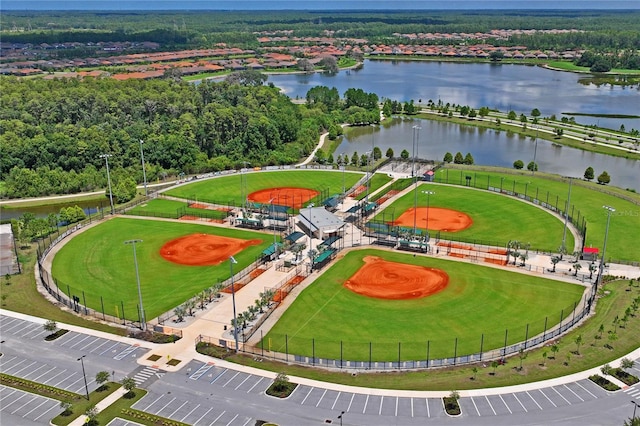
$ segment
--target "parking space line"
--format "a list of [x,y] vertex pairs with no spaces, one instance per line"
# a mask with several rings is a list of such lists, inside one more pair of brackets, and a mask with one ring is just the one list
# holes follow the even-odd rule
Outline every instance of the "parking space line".
[[352,396],[347,409],[346,411],[349,411],[352,405],[353,399],[354,401],[355,394],[352,394]]
[[111,341],[104,339],[101,340],[104,340],[104,342],[97,346],[93,348],[90,352],[93,353],[95,351],[96,351],[102,346]]
[[99,354],[100,356],[104,354],[110,350],[114,347],[120,344],[120,342],[115,342],[114,344]]
[[202,375],[204,375],[207,371],[213,367],[213,366],[212,362],[208,364],[204,364],[194,373],[190,376],[190,379],[195,380],[199,379]]
[[16,375],[22,371],[26,369],[35,364],[36,364],[36,361],[33,362],[27,366],[13,373],[12,374],[12,375]]
[[5,365],[5,364],[9,363],[15,359],[16,359],[16,356],[14,356],[9,359],[5,361],[0,363],[0,367]]
[[522,407],[524,410],[524,411],[528,413],[528,411],[526,407],[524,406],[515,393],[511,395],[515,396],[514,397]]
[[32,381],[37,381],[42,377],[56,370],[56,367],[52,367],[54,368],[49,369],[39,376],[35,377]]
[[584,399],[582,398],[575,392],[571,389],[565,384],[563,386],[567,389],[572,393],[579,399],[583,402],[584,402]]
[[159,415],[162,410],[163,410],[173,402],[176,398],[177,397],[173,397],[170,401],[165,404],[161,409],[156,412],[156,415]]
[[[5,324],[1,324],[5,327],[13,323],[14,322],[19,320],[16,318],[11,318],[9,322]],[[5,321],[4,318],[9,318],[7,317],[2,316],[3,320],[2,319],[3,323]],[[6,333],[6,328],[5,331]]]
[[308,397],[314,389],[314,387],[311,387],[309,391],[302,401],[300,405],[303,405],[307,399]]
[[[33,370],[24,376],[23,377],[23,378],[28,379],[31,374],[35,373],[39,370],[47,366],[48,365],[44,364],[39,367],[38,367],[34,370]],[[31,380],[30,378],[29,380]]]
[[239,371],[228,380],[223,386],[222,384],[222,387],[226,387],[227,383],[228,384],[236,377],[241,373]]
[[246,426],[252,419],[253,418],[249,418],[242,426]]
[[[80,387],[74,392],[81,394],[82,390],[84,389],[84,385],[80,385]],[[91,386],[94,382],[95,384],[95,379],[94,379],[87,382],[87,386]]]
[[427,415],[429,419],[430,417],[430,410],[428,400],[428,398],[425,398],[425,400],[427,411]]
[[67,379],[72,377],[77,373],[73,372],[70,376],[64,377],[62,377],[64,378],[55,384],[51,386],[55,387],[59,387],[57,386],[59,385]]
[[60,346],[64,346],[68,343],[72,342],[77,338],[82,336],[83,335],[78,333],[72,332],[68,333],[66,333],[58,339],[57,339]]
[[232,425],[230,424],[234,422],[232,421],[236,421],[235,420],[239,415],[240,414],[236,414],[227,424],[226,426]]
[[170,418],[174,415],[176,415],[174,414],[188,403],[188,401],[186,401],[181,405],[168,416]]
[[264,378],[265,377],[260,377],[258,381],[246,392],[249,393],[264,379]]
[[555,387],[551,387],[551,389],[552,389],[563,399],[570,405],[572,405],[563,395],[559,393]]
[[398,399],[400,398],[396,397],[396,402],[395,413],[396,418],[398,414]]
[[33,333],[36,332],[36,335],[38,335],[44,332],[42,328],[40,327],[29,327],[28,331],[21,333],[20,337],[24,338],[27,337]]
[[19,326],[23,323],[21,322],[19,322],[19,323],[9,328],[4,330],[4,333],[10,332],[10,331]]
[[[7,368],[6,368],[4,372],[7,374],[9,374],[9,371],[27,361],[28,360],[24,359],[18,362],[18,363]],[[17,357],[15,357],[11,360],[7,361],[8,364],[11,361]],[[3,365],[4,367],[4,364]]]
[[212,384],[218,380],[221,377],[229,370],[225,369],[214,378],[210,383]]
[[217,421],[219,419],[226,413],[226,410],[224,411],[215,419],[213,420],[215,421],[211,422],[209,426],[210,426],[214,425]]
[[35,335],[29,338],[31,339],[32,339],[32,340],[37,338],[43,335],[49,333],[46,331],[41,330],[40,332]]
[[115,356],[114,355],[114,359],[119,361],[124,359],[126,357],[133,352],[138,349],[139,345],[136,344],[128,347]]
[[497,415],[495,410],[494,409],[487,396],[485,394],[485,398],[490,407],[494,414],[495,415]]
[[34,422],[36,422],[42,417],[46,414],[50,412],[52,410],[56,408],[59,408],[59,406],[58,404],[54,404],[52,407],[40,414],[37,418],[33,419]]
[[[81,377],[69,385],[64,389],[68,389],[67,390],[78,383],[79,381],[80,383],[83,379],[83,377]],[[81,390],[83,389],[81,388],[80,388]]]
[[199,419],[194,422],[193,426],[197,426],[197,425],[201,419],[202,420],[212,409],[213,411],[213,407],[210,407],[208,411],[206,411]]
[[379,416],[381,415],[382,407],[384,399],[384,394],[382,397],[381,395],[379,410]]
[[78,349],[81,351],[83,351],[88,347],[94,344],[97,341],[101,339],[99,338],[95,338],[92,340],[86,345],[81,348]]
[[162,398],[163,398],[164,395],[160,395],[159,397],[146,407],[140,411],[148,411],[152,405],[153,405]]
[[29,395],[26,392],[22,394],[24,395],[19,396],[19,397],[8,404],[3,406],[3,410],[6,410],[7,408],[27,395]]
[[475,402],[473,398],[474,397],[470,397],[471,400],[478,415],[478,416],[482,416],[481,415]]
[[371,395],[367,394],[363,410],[362,414],[363,412],[363,415],[366,411],[366,409],[368,404],[369,396]]
[[525,392],[538,407],[539,409],[543,411],[543,409],[532,396],[528,391],[525,391]]
[[45,382],[42,384],[46,384],[45,385],[49,383],[49,382],[57,377],[67,371],[68,370],[64,369],[62,371],[49,379]]
[[501,394],[498,395],[505,406],[511,415],[512,414],[513,414],[511,409],[510,408],[506,403],[503,398]]
[[411,403],[411,416],[413,419],[414,415],[414,407],[413,398],[410,399]]
[[331,410],[333,410],[341,394],[341,391],[338,391],[337,395],[334,401],[334,402],[331,407]]
[[583,386],[578,382],[575,382],[575,384],[576,384],[580,387],[590,395],[594,398],[598,399],[596,398],[599,398],[596,396]]
[[553,406],[557,408],[557,406],[543,391],[542,393],[542,389],[538,389],[538,390]]
[[186,415],[179,421],[184,422],[185,419],[190,415],[198,408],[202,405],[200,404],[199,404],[194,408]]
[[[0,397],[0,402],[4,400],[4,398],[9,396],[18,391],[16,389],[12,389],[12,390],[9,394],[3,395],[5,396]],[[10,387],[9,389],[11,389]]]
[[238,390],[248,379],[252,377],[251,375],[247,375],[247,377],[233,390]]
[[44,399],[41,403],[22,416],[24,418],[30,414],[34,411],[39,408],[46,403],[50,401],[49,399]]
[[28,394],[25,395],[29,395],[32,397],[28,401],[17,408],[12,412],[10,414],[12,415],[36,399],[37,397],[36,395],[28,393]]
[[318,402],[316,405],[317,408],[326,394],[327,390],[328,389],[325,389]]

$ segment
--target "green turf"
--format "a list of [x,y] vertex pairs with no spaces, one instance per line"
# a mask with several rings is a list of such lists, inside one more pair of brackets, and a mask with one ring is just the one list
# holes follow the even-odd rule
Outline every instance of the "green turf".
[[[385,174],[379,173],[375,173],[371,178],[369,190],[369,197],[370,199],[372,194],[392,180],[392,178]],[[357,196],[356,199],[360,200],[364,199],[367,195],[366,190]]]
[[153,216],[169,218],[179,218],[178,211],[179,211],[183,214],[201,216],[203,215],[208,218],[223,219],[227,216],[226,212],[215,210],[194,208],[188,207],[187,202],[158,198],[139,205],[127,211],[127,214],[132,215]]
[[[586,218],[587,230],[585,246],[599,247],[602,251],[608,213],[601,206],[606,205],[616,208],[616,212],[611,215],[606,255],[607,260],[640,261],[640,253],[637,246],[640,231],[640,195],[579,180],[572,185],[570,214]],[[435,177],[439,181],[446,182],[448,177],[448,182],[459,184],[461,176],[472,175],[471,185],[483,188],[487,188],[487,182],[493,187],[511,191],[515,188],[515,192],[524,193],[527,186],[527,195],[544,201],[549,200],[549,204],[564,208],[568,195],[569,186],[568,179],[561,180],[555,175],[553,180],[529,174],[510,174],[498,171],[455,170],[446,168],[438,170]],[[558,238],[553,250],[560,246],[561,238]],[[630,200],[619,198],[623,196]],[[431,199],[435,201],[435,196]]]
[[[275,351],[312,356],[315,348],[315,357],[340,359],[342,341],[342,358],[352,360],[369,360],[369,343],[372,342],[372,359],[377,360],[397,361],[399,342],[402,360],[425,360],[428,340],[431,359],[453,356],[457,340],[457,356],[479,352],[482,339],[484,350],[502,347],[507,329],[507,343],[514,343],[543,332],[546,318],[549,327],[559,322],[561,314],[566,318],[583,293],[585,287],[482,266],[386,251],[368,249],[349,253],[300,294],[264,339],[264,347]],[[363,265],[363,257],[369,255],[381,256],[390,261],[440,268],[449,274],[450,282],[446,289],[432,296],[413,300],[395,301],[383,300],[361,296],[343,287],[343,282]]]
[[199,267],[178,265],[165,260],[159,254],[160,248],[169,241],[179,237],[195,233],[204,233],[243,239],[263,239],[263,244],[249,247],[235,256],[238,263],[234,268],[236,273],[255,260],[265,248],[272,244],[272,237],[266,234],[197,224],[125,218],[115,218],[77,235],[66,244],[54,258],[52,271],[60,289],[66,293],[69,284],[71,294],[79,296],[81,303],[85,297],[88,306],[101,313],[103,305],[105,313],[111,315],[122,314],[121,301],[123,305],[126,317],[137,321],[137,289],[132,246],[123,244],[126,240],[143,239],[136,247],[143,301],[147,319],[153,318],[173,308],[216,282],[229,278],[230,270],[228,261],[216,266]]
[[[190,184],[177,187],[166,192],[167,195],[194,200],[204,200],[215,201],[221,204],[233,204],[238,205],[243,202],[241,183],[241,178],[244,176],[248,193],[264,189],[280,187],[299,187],[313,189],[320,191],[327,190],[329,196],[342,193],[343,183],[343,178],[347,189],[354,185],[363,175],[362,173],[331,171],[305,170],[293,170],[289,171],[265,171],[258,173],[235,174],[196,182]],[[317,204],[325,200],[309,200]]]
[[[458,187],[422,184],[417,186],[417,207],[427,207],[427,196],[422,191],[433,191],[435,193],[429,196],[429,206],[450,209],[463,212],[470,216],[473,221],[472,227],[456,232],[441,232],[441,238],[474,242],[504,247],[511,240],[517,240],[523,243],[529,243],[532,249],[547,251],[554,251],[561,243],[564,223],[546,211],[529,204],[524,203],[514,198],[502,196],[498,194]],[[390,206],[375,216],[373,220],[388,222],[395,219],[408,209],[413,208],[415,199],[415,192],[411,191],[397,200]],[[567,247],[573,247],[574,241],[573,236],[567,232]]]

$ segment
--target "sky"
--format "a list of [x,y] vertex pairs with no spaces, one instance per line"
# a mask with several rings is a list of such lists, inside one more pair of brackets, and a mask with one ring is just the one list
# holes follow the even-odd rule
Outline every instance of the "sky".
[[550,9],[582,10],[587,9],[640,9],[640,0],[557,0],[553,1],[543,0],[452,0],[448,1],[436,0],[329,0],[325,1],[313,0],[255,0],[251,1],[185,0],[0,0],[0,10],[419,10],[474,10],[481,9],[490,10],[533,9],[537,10]]

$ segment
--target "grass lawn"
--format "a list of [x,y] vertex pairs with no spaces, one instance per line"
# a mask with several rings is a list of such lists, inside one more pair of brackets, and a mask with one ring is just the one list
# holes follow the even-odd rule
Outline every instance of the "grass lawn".
[[[415,371],[352,375],[350,370],[346,369],[338,372],[276,362],[245,355],[232,355],[226,360],[276,372],[283,372],[289,376],[295,376],[355,386],[413,390],[438,390],[443,391],[486,388],[512,385],[544,380],[585,370],[617,359],[636,349],[639,343],[636,331],[640,325],[640,315],[633,316],[624,328],[617,327],[617,339],[614,343],[608,340],[608,332],[614,330],[613,319],[622,317],[634,298],[640,296],[640,284],[636,282],[635,287],[628,292],[627,281],[618,281],[604,285],[606,292],[597,302],[595,314],[579,327],[569,332],[556,342],[559,350],[554,360],[548,345],[525,352],[527,356],[523,361],[523,369],[519,370],[520,359],[516,356],[508,359],[506,366],[500,366],[495,375],[489,375],[493,368],[484,368],[481,364],[475,365],[479,370],[475,379],[471,365]],[[575,354],[576,348],[575,340],[578,336],[582,337],[583,342],[578,355]],[[605,326],[605,332],[599,340],[599,325]],[[568,354],[572,354],[571,359],[565,364]],[[613,348],[604,347],[609,342]]]
[[[640,261],[640,252],[637,248],[637,237],[640,233],[640,195],[625,191],[579,180],[575,180],[572,186],[570,215],[577,217],[579,211],[581,218],[585,216],[587,227],[586,246],[598,247],[602,250],[607,219],[607,212],[601,207],[605,205],[614,207],[617,211],[611,215],[606,255],[607,260],[616,259],[627,261]],[[461,179],[464,185],[464,176],[472,175],[471,185],[480,188],[490,186],[516,192],[524,194],[526,186],[528,195],[557,206],[562,209],[566,203],[569,188],[568,179],[558,180],[557,175],[553,181],[538,174],[533,176],[529,173],[518,173],[514,171],[473,167],[460,169],[447,167],[436,172],[436,182],[459,184]],[[561,233],[552,248],[555,252],[561,244]],[[436,202],[437,195],[431,197],[431,203]],[[616,194],[626,197],[631,201],[620,198]],[[544,229],[535,225],[534,230]],[[611,193],[600,192],[604,190]]]
[[[463,212],[471,217],[473,224],[467,229],[454,233],[441,232],[442,238],[470,241],[488,242],[494,245],[505,246],[509,240],[517,240],[523,243],[530,243],[533,250],[554,251],[561,243],[564,223],[562,221],[545,211],[532,205],[524,203],[516,199],[484,191],[471,190],[467,188],[450,187],[422,184],[417,187],[417,207],[427,207],[427,196],[421,193],[427,190],[436,192],[429,197],[429,207],[446,208]],[[387,222],[395,219],[408,209],[413,208],[415,193],[411,191],[396,201],[386,209],[376,215],[374,219]],[[567,247],[573,247],[573,235],[567,233]]]
[[187,202],[157,198],[137,206],[127,212],[128,215],[132,215],[153,216],[169,218],[177,218],[177,211],[184,208],[184,214],[189,215],[203,215],[206,217],[211,218],[224,219],[227,215],[225,212],[207,209],[192,208],[187,206]]
[[[478,352],[484,334],[483,350],[502,347],[507,329],[509,342],[514,343],[525,339],[527,324],[529,337],[543,332],[546,316],[550,327],[560,321],[561,310],[567,317],[583,293],[584,287],[476,265],[423,257],[414,257],[407,254],[369,249],[351,252],[324,273],[322,277],[302,292],[265,337],[264,346],[279,352],[285,352],[285,334],[289,352],[311,356],[315,344],[315,357],[341,359],[340,342],[343,341],[343,358],[351,360],[369,360],[369,342],[373,342],[372,360],[398,360],[398,342],[402,347],[401,358],[405,360],[424,360],[428,340],[430,347],[430,359],[454,356],[455,338],[457,338],[457,356]],[[445,270],[450,277],[449,285],[439,293],[425,298],[393,301],[370,298],[356,294],[343,286],[344,281],[355,273],[364,263],[362,258],[371,255],[382,257],[389,261],[415,264]]]
[[[362,173],[334,171],[300,170],[293,170],[289,171],[269,171],[256,173],[236,174],[196,182],[169,190],[165,193],[171,196],[194,200],[215,201],[221,204],[233,204],[238,205],[243,202],[241,183],[241,178],[244,176],[248,193],[264,189],[280,187],[297,187],[313,189],[320,191],[328,189],[328,196],[342,193],[343,181],[343,175],[346,188],[350,188],[362,177]],[[317,205],[324,200],[313,199],[309,200]]]
[[[385,174],[381,173],[376,173],[370,178],[369,197],[371,200],[371,194],[373,193],[386,184],[392,180],[392,178]],[[367,194],[367,191],[364,191],[357,196],[356,199],[361,200],[365,198]]]
[[85,295],[88,306],[101,313],[103,304],[106,314],[121,316],[121,303],[123,303],[126,318],[137,320],[137,291],[134,260],[131,246],[123,244],[125,240],[138,239],[144,240],[136,248],[142,294],[147,319],[153,318],[171,309],[216,282],[229,278],[229,268],[227,262],[214,266],[183,266],[166,261],[159,253],[160,248],[167,242],[179,237],[196,233],[203,233],[243,239],[262,239],[264,243],[249,247],[235,256],[238,262],[236,272],[253,262],[273,240],[268,234],[195,224],[123,218],[115,218],[79,234],[69,241],[54,258],[52,272],[61,290],[67,292],[68,284],[73,295]]

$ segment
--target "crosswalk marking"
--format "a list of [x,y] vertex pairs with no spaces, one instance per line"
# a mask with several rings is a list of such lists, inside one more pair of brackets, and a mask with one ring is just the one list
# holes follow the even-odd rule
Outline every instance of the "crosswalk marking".
[[158,375],[160,370],[157,368],[147,366],[143,369],[133,376],[133,381],[134,380],[137,386],[139,386],[153,376],[160,377]]

